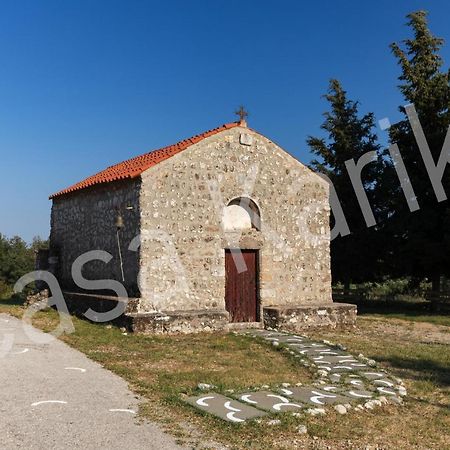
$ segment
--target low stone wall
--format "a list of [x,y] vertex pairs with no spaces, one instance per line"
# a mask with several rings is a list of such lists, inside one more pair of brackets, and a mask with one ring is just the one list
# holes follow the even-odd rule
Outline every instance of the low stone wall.
[[99,313],[104,313],[110,311],[116,307],[118,302],[122,302],[126,303],[123,314],[112,321],[117,325],[126,327],[129,331],[146,334],[181,333],[185,334],[192,333],[214,331],[224,331],[229,324],[230,317],[228,312],[224,310],[186,311],[181,311],[138,313],[139,298],[129,298],[127,299],[104,295],[65,291],[63,293],[66,304],[70,313],[78,316],[83,317],[89,308]]
[[[66,303],[70,312],[82,317],[89,308],[99,313],[110,311],[116,307],[118,302],[126,302],[124,314],[112,322],[126,327],[133,332],[147,334],[179,333],[184,334],[202,332],[229,331],[233,325],[246,326],[245,324],[231,324],[228,311],[220,309],[152,312],[144,313],[138,312],[139,298],[122,299],[112,296],[74,292],[63,292]],[[308,329],[321,327],[334,328],[342,326],[355,326],[357,310],[356,305],[341,303],[326,303],[320,304],[302,305],[294,307],[276,306],[263,307],[264,327],[285,331],[298,332]],[[258,325],[249,323],[249,327]]]
[[207,311],[176,311],[148,313],[132,313],[126,315],[127,323],[127,327],[132,331],[147,334],[180,333],[185,334],[189,333],[219,331],[225,330],[229,322],[229,313],[224,310],[209,310]]
[[[82,317],[90,307],[95,312],[104,313],[110,311],[116,307],[118,302],[122,302],[126,303],[124,310],[126,314],[136,312],[139,299],[137,298],[131,298],[125,299],[112,296],[74,292],[62,292],[69,311],[74,314]],[[122,324],[126,321],[123,315],[112,321],[118,324]]]
[[36,292],[34,292],[28,295],[24,304],[25,307],[28,307],[37,303],[41,303],[43,301],[48,301],[48,300],[51,295],[49,289],[43,289]]
[[325,327],[330,328],[336,328],[342,326],[354,326],[356,322],[357,309],[356,305],[341,303],[332,303],[330,304],[302,305],[295,307],[272,306],[263,308],[264,324],[266,328],[271,328],[284,331],[299,332],[306,329]]

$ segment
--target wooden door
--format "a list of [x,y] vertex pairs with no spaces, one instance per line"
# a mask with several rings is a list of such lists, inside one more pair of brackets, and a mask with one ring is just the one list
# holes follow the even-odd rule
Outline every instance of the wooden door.
[[258,294],[257,289],[258,281],[258,250],[234,250],[225,249],[225,269],[226,275],[225,298],[226,310],[230,313],[232,322],[254,322],[258,321]]

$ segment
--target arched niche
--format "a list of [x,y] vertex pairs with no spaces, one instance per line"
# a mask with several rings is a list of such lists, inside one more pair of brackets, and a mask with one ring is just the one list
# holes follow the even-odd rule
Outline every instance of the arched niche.
[[222,220],[224,231],[241,231],[253,229],[260,230],[261,228],[261,222],[259,209],[255,202],[249,198],[243,197],[239,197],[230,201],[228,205],[224,208]]

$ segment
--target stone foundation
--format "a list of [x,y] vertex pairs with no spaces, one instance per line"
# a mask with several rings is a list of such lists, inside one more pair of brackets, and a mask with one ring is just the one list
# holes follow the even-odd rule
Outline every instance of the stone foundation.
[[341,303],[322,304],[300,305],[295,307],[277,306],[264,307],[263,312],[265,328],[271,328],[284,331],[299,332],[307,329],[324,327],[331,328],[336,328],[342,326],[354,326],[356,322],[357,309],[356,305]]
[[[126,299],[105,295],[81,293],[77,292],[68,292],[64,291],[63,295],[69,311],[74,314],[79,316],[83,316],[89,308],[97,312],[102,313],[110,311],[116,307],[118,302],[126,302],[125,310],[125,314],[128,314],[136,312],[140,298],[130,298]],[[116,323],[121,323],[124,321],[124,317],[122,316],[113,321]]]
[[127,327],[132,331],[147,334],[180,333],[184,334],[200,332],[224,331],[229,323],[229,313],[224,310],[209,310],[201,311],[196,310],[192,311],[177,311],[146,313],[132,313],[126,315],[127,323]]
[[184,334],[202,332],[227,331],[244,328],[269,328],[293,332],[300,332],[307,329],[324,327],[335,328],[342,326],[355,326],[357,310],[356,305],[341,303],[335,303],[300,305],[294,307],[280,306],[273,306],[263,307],[264,323],[230,323],[230,317],[228,311],[221,309],[149,312],[138,312],[140,298],[124,299],[105,295],[70,292],[63,293],[68,308],[70,312],[79,316],[83,316],[89,308],[97,312],[102,313],[109,311],[116,307],[118,302],[127,302],[124,314],[113,321],[116,324],[127,327],[130,331],[139,333],[148,334],[179,333]]

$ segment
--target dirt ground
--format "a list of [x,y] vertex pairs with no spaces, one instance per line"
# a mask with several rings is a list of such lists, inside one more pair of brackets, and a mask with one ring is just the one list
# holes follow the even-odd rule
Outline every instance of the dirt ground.
[[[388,337],[395,337],[406,340],[420,343],[441,344],[450,345],[450,327],[446,326],[442,326],[425,322],[406,322],[405,320],[395,319],[390,319],[389,321],[373,318],[375,319],[371,319],[371,333],[379,333],[387,338]],[[362,334],[366,334],[366,330],[359,328],[355,330],[355,335]]]

